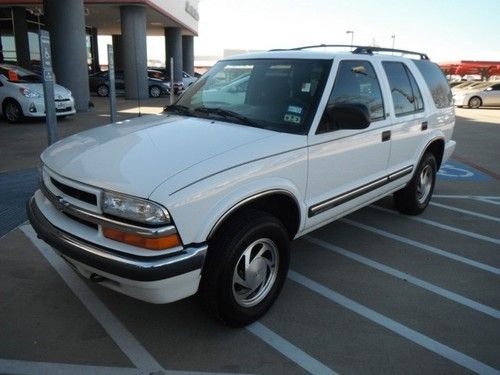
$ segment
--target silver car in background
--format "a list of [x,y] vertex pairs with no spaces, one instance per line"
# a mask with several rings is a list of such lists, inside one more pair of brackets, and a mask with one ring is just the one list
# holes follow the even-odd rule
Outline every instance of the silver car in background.
[[485,82],[484,85],[479,85],[469,89],[456,91],[453,94],[454,104],[459,107],[466,106],[470,108],[478,108],[484,106],[500,106],[500,81],[496,81],[494,82]]
[[[7,64],[0,64],[0,100],[3,117],[9,122],[14,123],[19,123],[26,117],[36,117],[41,118],[45,117],[45,105],[43,93],[43,86],[41,76],[31,71],[15,65]],[[54,84],[54,94],[56,115],[60,117],[75,114],[74,101],[71,91],[57,84]]]

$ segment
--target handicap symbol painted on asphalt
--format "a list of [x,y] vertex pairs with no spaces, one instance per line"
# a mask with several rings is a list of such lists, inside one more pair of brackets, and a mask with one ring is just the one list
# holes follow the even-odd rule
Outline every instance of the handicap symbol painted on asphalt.
[[437,177],[442,180],[463,180],[483,182],[492,180],[492,177],[472,167],[465,164],[454,161],[449,161],[442,165],[440,169],[437,173]]

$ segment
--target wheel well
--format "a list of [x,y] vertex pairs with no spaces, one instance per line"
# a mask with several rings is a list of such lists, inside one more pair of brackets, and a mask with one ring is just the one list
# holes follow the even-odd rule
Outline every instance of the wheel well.
[[432,153],[434,156],[436,160],[437,164],[437,169],[439,170],[442,161],[444,150],[444,141],[443,139],[439,139],[434,141],[427,147],[426,152],[428,151]]
[[209,235],[209,239],[211,238],[228,223],[237,216],[244,210],[252,209],[262,211],[274,216],[282,222],[288,232],[290,239],[293,239],[299,228],[300,222],[300,210],[296,201],[291,195],[280,192],[276,192],[274,193],[270,193],[255,199],[251,199],[240,205],[239,204],[233,207],[216,225]]
[[18,104],[17,100],[13,99],[15,98],[8,97],[4,99],[2,103],[2,111],[6,103],[10,102],[14,102]]

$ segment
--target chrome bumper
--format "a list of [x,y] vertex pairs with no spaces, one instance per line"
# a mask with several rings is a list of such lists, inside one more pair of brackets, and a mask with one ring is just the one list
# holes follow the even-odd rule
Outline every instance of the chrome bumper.
[[61,230],[52,225],[44,216],[38,207],[33,196],[27,203],[27,212],[29,220],[39,237],[64,256],[102,271],[128,279],[140,281],[152,281],[161,280],[179,275],[202,268],[208,246],[207,244],[185,248],[172,254],[153,257],[136,256],[115,251],[90,243]]

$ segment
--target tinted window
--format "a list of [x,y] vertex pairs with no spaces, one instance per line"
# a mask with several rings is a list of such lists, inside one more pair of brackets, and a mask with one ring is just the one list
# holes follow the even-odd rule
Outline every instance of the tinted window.
[[491,86],[492,88],[492,90],[497,91],[499,91],[500,89],[500,84],[498,84]]
[[[384,118],[384,109],[380,86],[374,70],[371,64],[366,61],[356,61],[341,61],[338,68],[334,85],[328,103],[328,108],[340,104],[363,104],[368,108],[371,121],[379,120]],[[334,119],[329,120],[328,116],[324,116],[318,128],[317,133],[322,133],[337,129],[340,127],[333,123]]]
[[408,69],[403,63],[395,62],[383,62],[383,66],[388,79],[394,104],[395,115],[400,116],[412,113],[423,109],[422,98],[420,92],[416,83]]
[[435,64],[426,60],[414,60],[415,64],[421,73],[431,93],[434,102],[437,108],[443,108],[452,106],[453,102],[452,94],[448,83],[441,69]]

